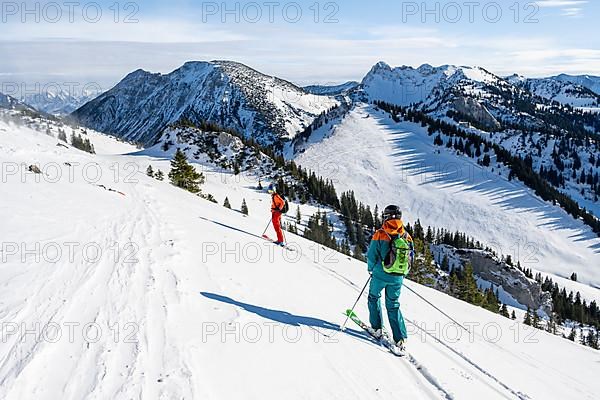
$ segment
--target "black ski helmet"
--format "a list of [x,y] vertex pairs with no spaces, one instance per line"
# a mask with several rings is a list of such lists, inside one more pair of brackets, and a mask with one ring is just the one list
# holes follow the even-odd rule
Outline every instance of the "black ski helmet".
[[402,213],[398,206],[394,205],[390,205],[385,208],[385,209],[382,215],[383,216],[383,220],[384,222],[390,220],[397,219],[401,219],[402,217]]

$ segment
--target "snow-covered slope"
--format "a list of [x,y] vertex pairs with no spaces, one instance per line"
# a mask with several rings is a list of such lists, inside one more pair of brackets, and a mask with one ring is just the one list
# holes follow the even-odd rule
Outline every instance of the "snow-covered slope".
[[[599,198],[588,182],[594,183],[595,178],[600,172],[600,162],[596,162],[595,158],[599,153],[600,145],[597,141],[581,142],[574,141],[569,148],[562,147],[567,140],[563,141],[559,138],[547,138],[535,132],[530,132],[526,135],[519,134],[509,130],[491,135],[480,132],[482,136],[488,138],[508,150],[513,154],[517,154],[523,158],[530,157],[535,171],[557,171],[556,161],[564,162],[568,167],[561,173],[565,179],[563,183],[558,186],[558,190],[574,199],[579,205],[595,215],[600,217],[600,203]],[[574,168],[572,155],[576,155],[581,165],[578,169]],[[582,171],[586,176],[585,180],[581,179]],[[545,178],[549,179],[547,173]]]
[[576,107],[597,107],[600,103],[600,95],[599,95],[586,87],[570,81],[558,79],[557,77],[549,78],[532,79],[523,77],[518,75],[512,75],[506,79],[511,83],[538,96],[563,104],[567,104]]
[[72,116],[86,126],[131,140],[151,145],[160,131],[168,125],[184,118],[194,122],[209,121],[238,131],[264,144],[281,146],[282,142],[291,139],[313,121],[315,117],[339,103],[330,97],[311,94],[286,81],[260,73],[242,64],[225,61],[208,62],[189,62],[168,75],[154,74],[141,70],[135,71],[123,79],[117,86],[75,111]]
[[[508,181],[506,169],[499,176],[497,166],[495,171],[479,166],[474,159],[458,155],[444,147],[436,147],[426,129],[417,124],[405,122],[396,123],[384,113],[364,104],[359,104],[344,119],[313,134],[312,139],[294,159],[304,167],[319,171],[327,178],[334,180],[339,191],[354,190],[358,199],[372,206],[378,204],[380,208],[388,204],[399,203],[405,211],[406,218],[413,221],[420,219],[423,224],[464,232],[492,246],[498,254],[510,255],[524,267],[559,277],[555,279],[559,284],[580,292],[590,299],[600,299],[600,290],[586,285],[600,287],[600,239],[587,227],[557,207],[542,201],[520,182]],[[580,283],[571,282],[568,278],[574,272],[578,273]],[[337,155],[333,160],[331,154]]]
[[[3,344],[0,348],[0,399],[92,399],[304,399],[308,398],[379,399],[405,398],[416,399],[595,399],[600,389],[597,372],[600,353],[549,334],[522,325],[409,282],[408,286],[472,329],[473,334],[461,333],[441,314],[406,289],[401,298],[410,333],[410,359],[396,359],[354,328],[340,334],[341,313],[356,297],[368,275],[364,265],[290,234],[297,251],[291,254],[264,242],[259,236],[269,211],[269,195],[254,190],[256,182],[203,168],[208,178],[204,188],[221,202],[226,195],[235,206],[245,197],[251,213],[248,218],[144,175],[148,163],[167,171],[168,160],[132,153],[134,148],[89,131],[98,156],[56,145],[56,139],[44,133],[0,123],[0,159],[5,166],[37,163],[48,176],[19,173],[4,180],[0,206],[4,217],[0,229],[4,244],[0,274],[0,320]],[[397,145],[400,156],[417,160],[420,148],[413,151]],[[374,147],[388,145],[377,140],[382,130],[371,131]],[[365,318],[367,314],[364,297],[356,310]],[[410,133],[397,134],[398,141],[410,140]],[[382,155],[386,146],[371,153]]]

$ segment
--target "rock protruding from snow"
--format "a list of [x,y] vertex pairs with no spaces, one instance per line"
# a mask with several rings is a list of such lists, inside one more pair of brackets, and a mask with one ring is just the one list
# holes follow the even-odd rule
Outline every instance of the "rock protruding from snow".
[[500,259],[489,251],[470,249],[458,249],[449,245],[433,245],[432,250],[438,260],[444,259],[448,260],[447,267],[450,271],[455,268],[462,269],[468,262],[473,268],[473,273],[482,288],[486,289],[491,287],[498,291],[502,302],[509,305],[523,309],[530,308],[534,310],[541,310],[549,315],[552,310],[552,300],[550,295],[542,291],[541,284],[532,279],[527,278],[524,272]]
[[453,103],[453,107],[460,113],[471,116],[476,120],[486,127],[492,130],[498,129],[502,126],[498,121],[488,110],[485,106],[474,99],[461,96],[457,96]]
[[276,169],[274,161],[268,156],[245,144],[239,137],[227,132],[206,131],[196,127],[186,126],[170,126],[163,131],[156,145],[148,149],[146,153],[158,156],[170,155],[175,152],[177,148],[183,148],[188,158],[198,162],[207,163],[229,171],[250,171],[258,176],[266,176],[271,172]]
[[466,262],[469,262],[473,267],[473,271],[476,276],[485,281],[490,283],[496,287],[500,287],[520,304],[535,310],[541,309],[548,314],[552,311],[552,307],[551,299],[548,293],[542,292],[540,284],[527,278],[523,272],[516,268],[509,265],[505,262],[499,260],[491,254],[487,252],[476,250],[457,250],[457,254]]

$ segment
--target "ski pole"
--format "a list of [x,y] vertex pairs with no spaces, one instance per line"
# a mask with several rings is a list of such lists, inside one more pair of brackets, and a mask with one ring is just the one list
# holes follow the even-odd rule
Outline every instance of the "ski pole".
[[289,244],[287,240],[286,233],[285,235],[285,230],[282,226],[282,233],[284,237],[284,241],[286,246]]
[[262,236],[265,236],[266,232],[271,224],[272,221],[271,218],[270,218],[268,223],[264,231],[263,232]]
[[[366,289],[370,282],[372,277],[370,275],[366,283],[356,301],[353,306],[351,310],[353,312],[355,308]],[[341,328],[341,331],[345,331],[346,326],[348,321],[350,317],[351,316],[347,315],[346,319],[343,324]]]
[[451,317],[446,313],[426,299],[408,286],[407,286],[405,282],[404,286],[418,297],[435,309],[447,318],[456,324],[470,334],[471,332],[464,326]]

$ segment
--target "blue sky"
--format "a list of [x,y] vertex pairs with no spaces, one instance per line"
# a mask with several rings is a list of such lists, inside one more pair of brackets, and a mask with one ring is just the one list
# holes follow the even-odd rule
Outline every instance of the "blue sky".
[[431,64],[479,65],[501,75],[518,73],[533,77],[562,73],[600,75],[600,39],[596,21],[600,15],[599,2],[572,0],[451,2],[417,1],[310,1],[204,2],[180,0],[128,2],[97,1],[91,2],[82,1],[70,9],[59,1],[60,10],[48,2],[28,2],[3,3],[0,30],[0,80],[5,87],[7,83],[67,82],[96,83],[107,89],[129,72],[138,68],[166,73],[189,60],[231,59],[300,84],[337,83],[347,80],[360,80],[376,62],[382,60],[393,66]]

